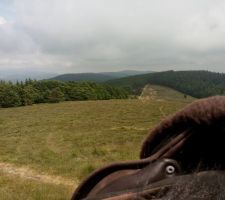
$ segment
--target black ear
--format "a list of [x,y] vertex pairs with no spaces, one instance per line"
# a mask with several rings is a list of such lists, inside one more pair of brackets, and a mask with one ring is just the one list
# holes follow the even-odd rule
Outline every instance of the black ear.
[[101,168],[95,171],[86,178],[79,186],[75,191],[73,195],[71,200],[80,200],[87,197],[94,187],[104,179],[108,177],[114,173],[117,173],[121,171],[128,170],[135,171],[139,169],[141,169],[151,163],[152,161],[151,157],[146,159],[138,160],[134,161],[120,162],[111,164]]
[[157,159],[162,158],[171,158],[176,160],[181,164],[183,169],[188,173],[195,170],[202,170],[217,167],[217,169],[225,169],[225,162],[224,158],[225,154],[225,97],[216,96],[196,101],[175,114],[169,117],[163,121],[151,131],[142,145],[141,154],[141,158],[154,157]]
[[159,124],[151,131],[150,131],[148,135],[143,143],[140,154],[140,159],[146,158],[151,156],[155,153],[162,147],[163,147],[177,135],[181,134],[189,129],[193,132],[199,132],[199,130],[207,129],[214,127],[224,127],[225,117],[225,96],[216,96],[208,98],[199,100],[187,106],[173,115],[168,117]]

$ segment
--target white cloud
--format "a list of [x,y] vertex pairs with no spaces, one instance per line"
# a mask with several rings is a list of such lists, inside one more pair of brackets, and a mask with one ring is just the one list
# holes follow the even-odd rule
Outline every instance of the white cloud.
[[1,16],[0,17],[0,25],[3,25],[7,23],[6,19]]
[[[15,12],[14,21],[9,24],[0,17],[0,68],[10,66],[38,68],[43,70],[72,71],[78,72],[85,71],[103,71],[118,70],[124,68],[131,68],[159,70],[170,69],[191,69],[197,68],[224,71],[225,33],[225,4],[223,0],[217,0],[213,1],[207,0],[173,0],[169,1],[161,0],[143,0],[141,1],[133,0],[67,0],[63,1],[59,0],[14,0],[13,7]],[[7,64],[2,61],[8,60]]]

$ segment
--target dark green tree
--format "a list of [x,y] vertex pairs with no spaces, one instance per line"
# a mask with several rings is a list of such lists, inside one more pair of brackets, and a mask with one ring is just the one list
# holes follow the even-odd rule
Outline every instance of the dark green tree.
[[18,94],[16,89],[13,85],[9,84],[3,84],[2,86],[1,84],[0,91],[0,107],[11,107],[20,106],[21,104],[21,100]]
[[49,93],[47,97],[48,102],[52,103],[56,103],[60,102],[64,100],[64,95],[60,88],[58,87],[54,88],[49,92]]

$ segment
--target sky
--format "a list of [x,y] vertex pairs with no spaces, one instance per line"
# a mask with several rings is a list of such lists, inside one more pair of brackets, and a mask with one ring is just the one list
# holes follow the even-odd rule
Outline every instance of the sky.
[[0,0],[0,70],[34,70],[46,72],[62,73],[91,72],[129,70],[150,70],[154,71],[175,70],[205,70],[225,72],[225,0],[219,0],[144,0],[24,0]]

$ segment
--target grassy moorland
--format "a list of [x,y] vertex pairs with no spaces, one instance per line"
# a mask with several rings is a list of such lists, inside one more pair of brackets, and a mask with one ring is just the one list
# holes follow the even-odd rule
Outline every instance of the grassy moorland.
[[64,185],[44,184],[42,182],[21,178],[15,176],[11,176],[0,173],[0,199],[3,200],[67,200],[71,198],[72,188],[66,187]]
[[114,161],[136,159],[138,158],[141,143],[150,129],[167,115],[173,113],[187,104],[194,100],[191,97],[185,98],[183,94],[167,88],[156,86],[145,87],[140,99],[116,100],[66,102],[55,104],[44,104],[22,107],[0,109],[0,194],[0,199],[61,199],[69,199],[75,186],[79,181],[96,168],[103,165]]

